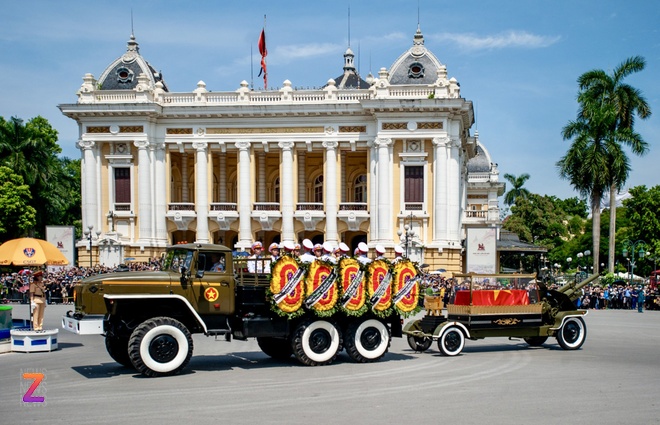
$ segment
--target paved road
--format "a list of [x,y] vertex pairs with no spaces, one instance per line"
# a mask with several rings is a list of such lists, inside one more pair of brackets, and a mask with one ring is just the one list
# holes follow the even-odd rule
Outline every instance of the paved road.
[[[563,351],[553,339],[543,348],[528,348],[525,343],[501,338],[467,342],[462,355],[454,358],[441,357],[435,345],[426,353],[412,352],[403,339],[394,339],[390,351],[380,363],[354,365],[343,352],[333,365],[322,367],[303,367],[294,362],[276,362],[260,352],[255,341],[229,343],[200,336],[194,336],[195,350],[192,361],[180,376],[152,379],[144,378],[112,361],[105,351],[101,336],[77,336],[61,330],[59,340],[60,350],[48,353],[12,353],[0,355],[0,417],[3,424],[39,423],[150,424],[154,423],[297,424],[523,424],[660,424],[660,312],[592,311],[586,318],[588,329],[587,341],[580,351]],[[26,385],[20,374],[27,371],[44,371],[46,380],[34,395],[45,395],[45,404],[21,402]],[[49,306],[46,310],[46,325],[51,328],[59,325],[59,317],[73,306]],[[27,318],[27,306],[15,306],[14,318]]]

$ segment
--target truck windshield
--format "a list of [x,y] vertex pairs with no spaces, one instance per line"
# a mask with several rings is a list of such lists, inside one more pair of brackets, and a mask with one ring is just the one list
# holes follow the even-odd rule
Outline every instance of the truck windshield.
[[181,267],[184,267],[186,270],[190,270],[191,265],[193,256],[193,252],[189,250],[181,249],[173,249],[168,251],[164,262],[164,268],[162,269],[179,273],[181,272]]

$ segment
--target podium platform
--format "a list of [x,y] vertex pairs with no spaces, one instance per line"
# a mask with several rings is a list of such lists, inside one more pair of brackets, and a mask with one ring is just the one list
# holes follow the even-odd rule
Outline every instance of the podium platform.
[[58,344],[57,340],[59,331],[56,329],[48,329],[41,331],[36,331],[29,329],[13,329],[11,332],[11,351],[18,352],[46,352],[53,351],[58,349]]

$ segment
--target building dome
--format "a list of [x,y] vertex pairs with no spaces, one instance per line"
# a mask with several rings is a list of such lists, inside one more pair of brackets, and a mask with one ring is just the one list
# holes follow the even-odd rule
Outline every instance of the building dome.
[[153,68],[139,53],[139,47],[134,35],[131,35],[127,45],[127,49],[126,53],[114,61],[107,67],[98,80],[98,87],[102,90],[131,90],[135,89],[138,83],[138,76],[143,73],[147,76],[152,87],[158,82],[161,82],[165,91],[169,91],[160,73]]
[[389,82],[394,85],[405,85],[414,84],[425,85],[434,84],[438,77],[438,70],[445,68],[435,56],[424,45],[424,38],[418,25],[417,31],[414,36],[413,46],[396,60],[391,67]]
[[490,172],[491,168],[491,162],[489,154],[485,150],[479,143],[477,147],[476,155],[467,162],[467,172],[471,173]]

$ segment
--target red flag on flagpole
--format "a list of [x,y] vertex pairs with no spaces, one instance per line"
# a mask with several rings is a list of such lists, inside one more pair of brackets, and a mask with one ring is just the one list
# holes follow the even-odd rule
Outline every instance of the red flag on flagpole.
[[266,42],[265,28],[263,28],[259,38],[258,45],[259,51],[261,55],[261,69],[258,76],[260,76],[263,72],[264,84],[264,90],[267,90],[268,85],[267,84],[267,72],[266,57],[268,53],[267,51]]

